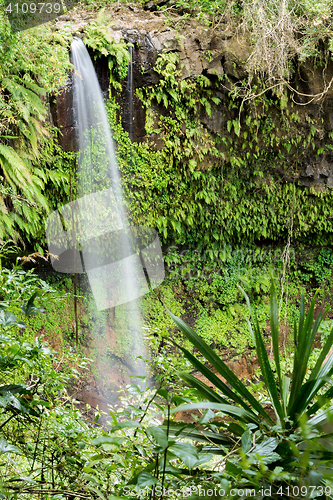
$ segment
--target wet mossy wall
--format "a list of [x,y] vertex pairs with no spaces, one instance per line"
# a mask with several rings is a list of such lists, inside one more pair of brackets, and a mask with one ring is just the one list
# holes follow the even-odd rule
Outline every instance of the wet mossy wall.
[[[256,82],[258,97],[244,101],[230,90],[248,77],[242,62],[245,57],[244,44],[225,33],[218,35],[200,29],[184,31],[177,41],[172,30],[150,32],[123,28],[121,38],[133,45],[133,138],[129,140],[130,120],[128,86],[124,78],[121,91],[110,85],[110,73],[107,57],[100,57],[91,50],[100,84],[106,99],[126,195],[128,211],[132,222],[157,227],[165,246],[176,243],[192,248],[204,247],[218,252],[224,245],[284,244],[292,231],[294,243],[328,245],[332,240],[333,192],[333,93],[328,84],[333,77],[333,64],[331,60],[320,61],[308,60],[303,64],[295,63],[293,80],[281,95],[268,91],[260,93],[260,81]],[[61,143],[65,150],[73,147],[71,81],[54,102],[52,113],[55,122],[62,132]]]

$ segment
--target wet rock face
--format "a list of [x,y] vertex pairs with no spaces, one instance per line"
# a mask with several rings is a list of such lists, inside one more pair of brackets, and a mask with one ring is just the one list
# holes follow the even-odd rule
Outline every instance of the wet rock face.
[[333,154],[322,155],[322,158],[318,157],[310,158],[305,159],[302,164],[298,180],[298,184],[300,187],[325,186],[329,188],[333,188]]
[[132,141],[141,142],[145,137],[145,128],[146,112],[136,94],[136,89],[158,83],[158,76],[154,69],[157,53],[150,39],[149,33],[145,34],[141,33],[136,30],[128,30],[124,35],[125,40],[132,44],[132,59],[130,63],[132,74],[132,85],[130,79],[131,72],[129,68],[127,77],[123,83],[122,95],[119,100],[122,112],[121,118],[123,127],[130,135]]
[[[131,132],[132,140],[140,142],[145,139],[145,111],[135,93],[134,89],[157,84],[160,76],[153,70],[158,54],[164,51],[173,51],[179,54],[179,69],[182,78],[195,77],[201,74],[222,76],[225,72],[233,79],[240,78],[244,73],[239,62],[249,57],[244,49],[247,45],[227,32],[221,32],[217,35],[207,28],[203,28],[196,21],[190,22],[179,31],[171,28],[165,24],[165,15],[156,10],[170,4],[162,0],[156,0],[152,2],[146,2],[143,8],[131,4],[112,7],[112,15],[115,21],[109,33],[117,42],[122,38],[133,44],[133,87],[132,91],[133,109],[129,106],[130,98],[127,81],[123,81],[123,89],[119,101],[122,111],[122,123],[125,130]],[[73,113],[73,90],[72,79],[69,79],[68,86],[53,100],[51,111],[54,123],[61,131],[61,145],[66,151],[75,148],[75,135]],[[90,51],[100,85],[105,98],[107,100],[110,75],[106,58],[101,58],[94,62],[94,53]],[[220,133],[224,127],[226,114],[222,108],[210,118],[203,116],[203,121],[212,133]],[[91,13],[77,11],[70,14],[70,21],[77,31],[77,35],[81,36],[92,17]],[[52,29],[63,29],[68,19],[60,18]],[[163,147],[162,142],[156,137],[155,145],[157,149]],[[131,127],[131,112],[133,118]]]
[[[194,78],[200,75],[205,75],[212,79],[225,75],[234,83],[246,77],[246,61],[250,55],[249,48],[250,44],[244,35],[234,35],[225,27],[215,31],[200,24],[194,20],[174,17],[175,30],[167,23],[163,10],[172,5],[163,0],[147,1],[142,8],[135,4],[120,5],[114,4],[109,9],[115,24],[110,29],[110,35],[117,41],[124,39],[133,45],[132,67],[133,83],[130,90],[128,76],[123,83],[121,94],[118,98],[123,128],[131,135],[132,140],[138,142],[146,140],[145,124],[146,116],[144,108],[136,95],[136,89],[158,84],[159,76],[153,69],[158,55],[163,52],[176,52],[179,56],[179,66],[180,78]],[[317,151],[324,142],[328,143],[328,133],[333,130],[333,85],[328,86],[333,77],[333,62],[329,63],[323,72],[321,68],[314,69],[310,61],[297,68],[292,86],[296,89],[294,95],[291,88],[291,97],[294,102],[301,104],[297,108],[302,118],[300,123],[301,133],[305,135],[311,124],[322,118],[322,125],[316,129],[314,154],[301,158],[288,181],[293,183],[296,172],[298,186],[324,186],[333,189],[333,154],[318,156]],[[73,97],[72,79],[69,79],[68,85],[51,103],[51,110],[54,123],[62,132],[61,145],[66,150],[75,149],[73,111],[72,107]],[[215,134],[226,135],[227,121],[235,118],[228,109],[227,91],[222,86],[215,92],[221,103],[212,113],[210,117],[203,111],[200,120],[214,138]],[[108,98],[110,74],[106,57],[94,61],[94,52],[90,52],[104,96]],[[92,19],[94,14],[77,11],[71,14],[71,22],[77,29],[77,34],[83,33],[86,26]],[[163,149],[163,140],[159,137],[150,137],[153,149]],[[156,104],[155,110],[159,115],[165,111]],[[295,158],[291,157],[286,160],[290,165],[295,163]],[[59,27],[66,21],[58,20]],[[313,99],[309,96],[318,96]]]
[[323,72],[321,68],[315,68],[307,61],[298,68],[293,84],[293,88],[298,90],[292,96],[294,103],[300,103],[300,114],[304,117],[300,125],[303,132],[307,132],[310,128],[311,124],[316,120],[316,130],[315,134],[313,156],[307,156],[299,162],[298,173],[298,185],[301,187],[322,187],[333,188],[333,151],[329,153],[317,154],[317,150],[325,143],[329,143],[328,136],[329,132],[333,131],[333,93],[332,89],[333,69],[333,64],[330,62]]
[[88,51],[94,66],[99,84],[103,95],[104,99],[108,99],[109,94],[110,72],[107,57],[103,57],[96,60],[94,53],[92,49],[88,48]]
[[67,82],[66,87],[63,88],[57,96],[50,96],[50,109],[53,125],[58,128],[60,132],[59,137],[59,143],[64,151],[76,151],[75,136],[75,128],[73,112],[73,80],[72,75],[70,75]]

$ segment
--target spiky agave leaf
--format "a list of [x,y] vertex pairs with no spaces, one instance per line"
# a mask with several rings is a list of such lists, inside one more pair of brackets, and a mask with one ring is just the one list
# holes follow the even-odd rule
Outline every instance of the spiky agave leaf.
[[[263,407],[258,401],[250,392],[243,383],[204,341],[197,333],[179,318],[175,316],[168,310],[168,313],[178,327],[205,358],[215,369],[231,386],[233,390],[229,389],[227,394],[225,388],[221,386],[219,388],[224,394],[238,404],[240,401],[235,400],[235,395],[239,400],[239,396],[243,401],[242,405],[251,406],[268,422],[272,424],[274,422]],[[194,364],[192,359],[182,347],[182,350],[187,358]],[[200,366],[195,367],[201,371]],[[239,394],[235,394],[236,391]],[[249,408],[251,412],[253,411]]]
[[[322,310],[318,313],[318,317],[314,320],[315,295],[306,314],[305,310],[304,297],[301,302],[299,323],[295,325],[294,332],[295,345],[294,350],[294,368],[291,379],[281,373],[278,331],[278,315],[276,295],[273,284],[271,290],[271,331],[273,338],[273,345],[275,365],[277,369],[277,378],[273,373],[258,322],[252,312],[248,296],[243,292],[248,305],[252,322],[248,322],[255,344],[264,382],[269,394],[278,421],[285,432],[293,432],[298,428],[303,417],[307,418],[310,425],[326,420],[327,410],[316,416],[316,412],[333,397],[333,387],[329,387],[322,395],[318,396],[319,392],[332,382],[333,370],[333,353],[327,358],[328,353],[332,346],[333,340],[333,328],[320,354],[312,371],[307,377],[309,359],[315,337],[324,314]],[[191,375],[184,373],[178,374],[189,384],[196,388],[204,398],[210,401],[207,407],[215,408],[217,404],[222,404],[221,397],[214,389],[218,389],[232,401],[234,405],[243,406],[242,411],[248,412],[253,418],[254,412],[262,416],[268,425],[275,424],[270,417],[266,417],[266,411],[255,398],[252,394],[248,398],[248,390],[215,353],[189,326],[169,312],[169,314],[179,328],[204,357],[215,369],[216,374],[184,348],[174,342],[193,366],[198,371],[213,384],[213,388],[208,386]],[[224,378],[229,386],[221,380],[220,375]],[[192,410],[199,406],[191,405]],[[317,403],[312,402],[318,397]]]

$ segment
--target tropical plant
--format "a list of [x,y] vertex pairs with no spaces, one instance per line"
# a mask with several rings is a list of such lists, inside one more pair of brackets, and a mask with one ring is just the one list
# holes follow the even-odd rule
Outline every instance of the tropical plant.
[[[322,309],[314,319],[316,294],[312,300],[306,314],[304,296],[301,300],[299,319],[294,321],[293,369],[291,374],[281,372],[281,363],[278,303],[275,288],[272,282],[270,306],[270,328],[273,351],[273,361],[269,358],[263,335],[260,330],[256,314],[252,310],[247,295],[243,291],[249,308],[251,319],[248,323],[256,349],[262,377],[268,395],[258,399],[207,344],[183,321],[169,312],[176,325],[204,358],[203,362],[179,344],[174,343],[197,370],[209,381],[210,386],[188,373],[179,373],[180,377],[189,385],[195,388],[207,402],[182,405],[174,409],[171,413],[185,410],[202,409],[220,412],[220,422],[213,421],[201,429],[211,432],[217,437],[228,437],[230,447],[217,446],[217,442],[210,438],[209,452],[225,455],[220,464],[221,477],[233,484],[255,487],[271,484],[276,495],[288,486],[317,486],[321,488],[329,487],[332,476],[331,466],[333,455],[330,440],[333,436],[330,425],[333,408],[330,403],[332,396],[333,353],[329,354],[333,341],[333,328],[320,352],[313,369],[309,370],[309,360],[317,333],[324,315]],[[203,431],[176,422],[169,426],[170,435],[186,436],[196,440],[201,432],[201,439],[205,439]]]
[[[58,172],[52,171],[52,150],[46,166],[44,161],[45,151],[50,149],[48,143],[54,141],[48,122],[48,113],[46,95],[54,92],[66,82],[67,72],[70,66],[65,38],[60,33],[55,34],[49,27],[42,26],[19,33],[13,33],[3,8],[0,13],[0,221],[0,243],[10,238],[16,241],[35,236],[40,231],[41,219],[49,211],[49,204],[45,194],[46,184],[61,184],[63,178]],[[0,0],[0,7],[4,4]]]
[[[13,379],[12,371],[20,371],[21,365],[25,364],[29,366],[40,354],[46,352],[37,339],[34,346],[14,340],[7,335],[6,331],[15,326],[21,328],[26,328],[26,324],[18,319],[9,306],[8,302],[2,302],[0,305],[0,326],[3,331],[0,336],[1,355],[0,356],[0,382],[4,385],[0,385],[0,407],[2,411],[0,415],[1,425],[1,429],[13,418],[29,418],[32,416],[38,416],[39,412],[34,409],[30,402],[33,398],[33,393],[34,383],[30,388],[25,384],[19,384],[15,383],[15,376]],[[21,305],[21,310],[25,316],[30,316],[45,311],[34,304],[37,293],[35,293],[26,301]],[[3,414],[10,416],[3,422]],[[2,446],[7,443],[2,438]],[[9,383],[3,384],[6,380]]]
[[[69,456],[74,453],[73,436],[79,436],[79,430],[87,431],[87,425],[82,421],[77,423],[77,414],[66,407],[67,385],[78,373],[77,369],[85,367],[85,362],[69,349],[64,349],[58,359],[55,353],[37,336],[34,340],[31,333],[30,321],[22,321],[46,311],[37,304],[38,288],[45,288],[46,284],[30,272],[2,269],[2,279],[0,278],[0,447],[1,464],[0,485],[0,498],[12,498],[18,495],[31,494],[31,489],[36,490],[50,478],[53,487],[63,480],[63,476],[69,479],[76,464]],[[50,428],[54,434],[50,439]]]
[[115,88],[119,90],[121,89],[121,85],[118,80],[122,80],[127,76],[128,64],[130,60],[130,55],[124,40],[116,41],[112,36],[108,28],[113,24],[103,8],[98,14],[96,20],[92,21],[86,30],[86,36],[83,40],[87,46],[92,48],[95,53],[95,58],[102,56],[108,57],[108,63],[110,71],[110,83]]
[[2,259],[6,258],[10,255],[12,255],[17,254],[20,250],[20,248],[16,246],[14,241],[12,240],[7,240],[6,242],[1,245],[0,246],[0,274],[2,270]]

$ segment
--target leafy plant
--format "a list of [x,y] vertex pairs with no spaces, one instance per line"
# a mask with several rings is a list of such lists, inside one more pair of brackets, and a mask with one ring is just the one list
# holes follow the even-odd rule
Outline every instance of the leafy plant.
[[[155,226],[166,244],[185,244],[191,249],[206,249],[217,255],[225,245],[265,244],[269,241],[279,244],[287,238],[291,220],[291,207],[293,207],[293,237],[295,242],[308,244],[331,245],[332,228],[327,220],[331,216],[332,190],[318,190],[313,187],[304,189],[282,179],[284,175],[293,180],[295,175],[295,157],[300,162],[305,156],[312,155],[324,144],[325,151],[329,153],[329,139],[322,140],[318,131],[322,129],[321,118],[306,117],[306,127],[299,127],[304,110],[292,102],[287,95],[277,98],[263,92],[262,82],[257,81],[252,90],[261,96],[248,100],[235,99],[232,82],[204,77],[181,79],[178,52],[164,52],[158,55],[154,69],[160,75],[158,84],[135,90],[146,109],[146,132],[150,139],[148,143],[132,143],[121,124],[121,111],[112,92],[107,103],[111,127],[118,146],[117,155],[129,214],[133,223]],[[221,86],[230,89],[229,95],[223,94],[225,121],[217,131],[212,132],[209,121],[221,101]],[[243,82],[246,87],[247,77]]]
[[95,58],[102,56],[108,57],[108,61],[110,72],[110,85],[117,89],[121,89],[121,85],[118,80],[122,80],[127,76],[128,64],[130,60],[130,55],[126,44],[124,40],[116,41],[112,36],[108,27],[113,24],[102,8],[98,14],[96,19],[90,23],[86,30],[86,36],[83,40],[87,46],[92,48],[95,53]]
[[40,230],[41,220],[49,210],[49,204],[45,194],[46,184],[58,184],[61,178],[56,172],[52,172],[50,155],[48,165],[40,168],[44,153],[40,152],[53,137],[47,122],[47,109],[45,105],[46,92],[52,93],[65,83],[67,71],[70,67],[67,50],[67,42],[60,33],[54,34],[49,27],[43,26],[15,34],[12,31],[4,9],[0,11],[0,116],[1,120],[0,135],[0,242],[10,239],[23,241],[32,236],[36,236]]
[[2,260],[10,255],[17,254],[20,250],[20,248],[16,246],[14,241],[12,240],[8,240],[0,246],[0,273],[2,270]]
[[34,270],[25,271],[19,267],[11,270],[4,268],[0,270],[0,300],[6,300],[4,301],[14,302],[22,299],[27,300],[32,296],[36,297],[36,293],[39,292],[42,297],[45,294],[52,294],[55,290],[47,283],[39,278],[34,274]]
[[[39,352],[48,352],[40,344],[37,338],[34,347],[26,343],[21,343],[9,338],[6,334],[0,334],[1,351],[0,362],[1,382],[3,383],[5,379],[9,380],[11,383],[0,386],[0,406],[4,414],[9,414],[9,416],[1,426],[1,430],[12,418],[29,418],[33,416],[37,417],[40,413],[34,409],[31,401],[33,398],[33,389],[22,384],[12,383],[12,377],[10,375],[12,371],[19,371],[22,364],[31,365],[34,360],[39,356]],[[2,302],[0,305],[0,326],[5,332],[10,328],[14,327],[25,328],[26,324],[16,318],[8,304]],[[37,293],[35,293],[28,301],[21,306],[22,312],[27,316],[45,311],[36,307],[34,303]],[[3,421],[3,414],[0,418]]]
[[[273,483],[275,493],[284,485],[311,485],[311,476],[316,469],[318,483],[324,485],[331,477],[330,464],[332,460],[332,452],[326,449],[323,440],[331,438],[331,432],[326,433],[322,428],[331,421],[332,408],[330,404],[333,392],[330,386],[333,372],[333,353],[326,359],[333,342],[333,328],[330,332],[313,368],[309,371],[308,366],[313,344],[324,314],[322,309],[314,320],[315,303],[316,295],[312,300],[306,314],[303,296],[301,301],[299,321],[294,320],[294,342],[293,369],[291,375],[281,372],[281,357],[279,345],[280,340],[277,299],[275,289],[272,282],[270,309],[270,328],[273,350],[273,362],[269,359],[265,342],[258,323],[256,313],[252,311],[247,295],[243,291],[249,308],[251,319],[248,323],[256,349],[262,377],[268,394],[264,403],[256,398],[219,357],[197,334],[180,319],[169,313],[174,322],[203,357],[209,366],[200,361],[181,345],[175,343],[196,370],[200,372],[210,383],[213,388],[188,373],[179,373],[180,377],[188,384],[195,388],[208,402],[182,405],[171,411],[176,412],[183,410],[203,409],[217,411],[222,415],[222,428],[226,430],[220,434],[219,427],[207,426],[218,436],[228,436],[233,444],[233,459],[226,457],[222,462],[221,472],[227,480],[242,482],[238,484],[258,487],[268,481]],[[171,433],[191,435],[191,430],[182,428],[180,424],[171,426]],[[210,452],[221,453],[212,443]],[[324,470],[317,469],[320,463],[326,464]]]

